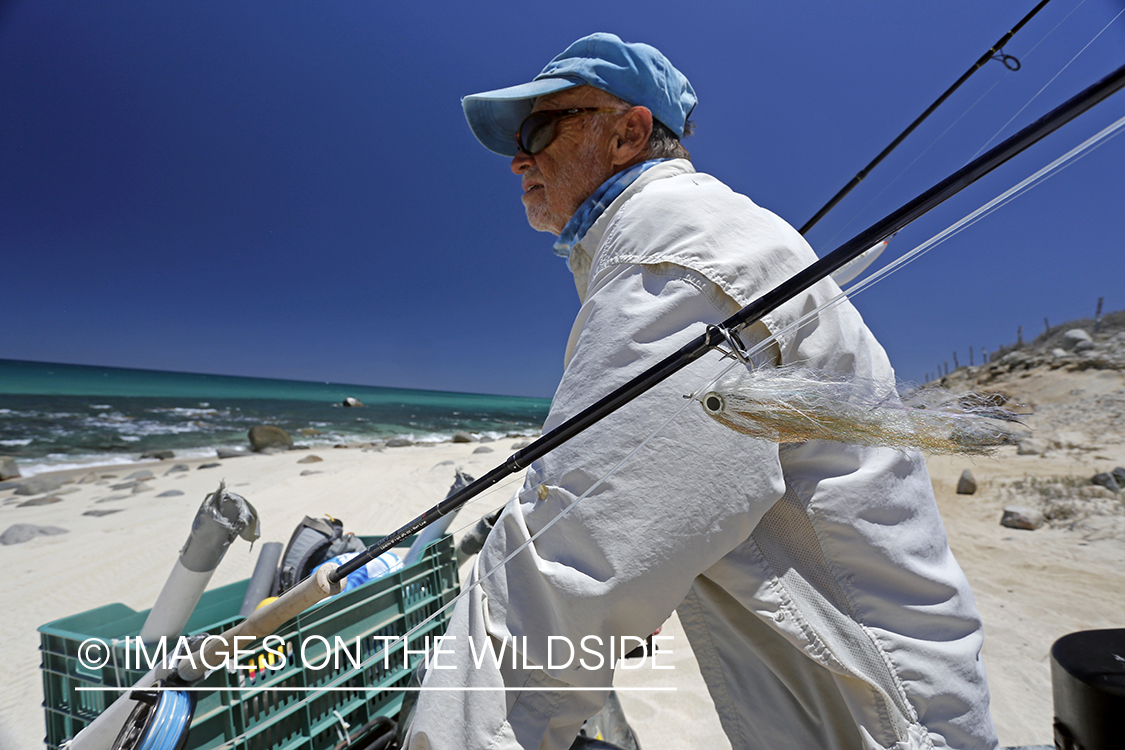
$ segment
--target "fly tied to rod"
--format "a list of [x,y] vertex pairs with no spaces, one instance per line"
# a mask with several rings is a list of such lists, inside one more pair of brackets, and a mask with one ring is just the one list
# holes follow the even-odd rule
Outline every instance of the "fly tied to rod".
[[1004,398],[996,394],[954,394],[940,387],[925,387],[902,393],[891,385],[798,366],[742,368],[697,397],[705,413],[726,427],[748,436],[778,443],[804,443],[815,439],[877,447],[918,449],[928,453],[981,455],[992,453],[998,446],[1014,444],[1025,435],[1009,427],[1021,417],[1003,405]]

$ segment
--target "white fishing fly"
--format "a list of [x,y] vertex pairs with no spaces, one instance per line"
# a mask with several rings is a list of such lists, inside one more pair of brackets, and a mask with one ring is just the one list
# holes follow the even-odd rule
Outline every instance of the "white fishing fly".
[[999,446],[1013,444],[1022,436],[1008,425],[1019,422],[1019,415],[1004,406],[1006,399],[999,394],[973,393],[955,394],[939,386],[897,389],[883,384],[799,366],[735,368],[711,389],[696,396],[706,413],[721,424],[740,433],[778,443],[802,443],[817,439],[877,447],[914,448],[937,454],[989,454]]

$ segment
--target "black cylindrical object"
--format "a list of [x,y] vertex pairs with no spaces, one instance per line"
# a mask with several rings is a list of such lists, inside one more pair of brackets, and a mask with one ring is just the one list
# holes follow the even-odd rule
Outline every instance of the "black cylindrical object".
[[271,596],[271,590],[283,549],[282,542],[270,542],[263,544],[253,573],[249,581],[239,613],[241,617],[246,617],[253,612],[263,600]]
[[1118,750],[1125,745],[1125,628],[1074,632],[1058,639],[1051,648],[1051,666],[1055,722],[1055,745],[1062,750]]

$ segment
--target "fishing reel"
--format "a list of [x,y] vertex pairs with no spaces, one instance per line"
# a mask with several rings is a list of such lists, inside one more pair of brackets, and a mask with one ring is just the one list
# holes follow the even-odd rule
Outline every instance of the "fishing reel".
[[153,686],[160,689],[133,690],[129,695],[137,704],[112,746],[112,750],[181,750],[185,747],[196,704],[195,692],[185,690],[178,690],[165,681]]

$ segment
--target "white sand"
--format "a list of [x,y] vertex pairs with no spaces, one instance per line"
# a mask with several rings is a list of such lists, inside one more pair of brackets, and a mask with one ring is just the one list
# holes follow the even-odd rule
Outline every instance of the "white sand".
[[[110,490],[108,484],[67,484],[60,503],[20,508],[10,491],[0,491],[0,532],[17,523],[60,526],[70,532],[0,548],[4,613],[0,620],[0,647],[6,676],[0,688],[0,748],[39,748],[44,735],[38,625],[116,601],[141,611],[152,605],[187,536],[189,523],[204,496],[222,479],[256,506],[263,518],[263,541],[285,541],[302,516],[330,514],[344,520],[347,528],[366,535],[393,530],[442,498],[453,480],[455,465],[478,477],[509,455],[512,441],[499,441],[491,454],[474,454],[475,444],[419,446],[371,451],[355,449],[317,450],[321,463],[297,464],[308,452],[229,459],[218,468],[196,469],[202,461],[187,462],[191,471],[163,475],[176,460],[142,464],[156,474],[149,491],[134,495]],[[1057,452],[1053,457],[1018,456],[1009,448],[996,459],[934,459],[931,469],[953,547],[974,586],[987,631],[985,657],[993,693],[993,712],[1003,745],[1050,743],[1052,711],[1048,651],[1053,640],[1072,630],[1125,626],[1125,544],[1120,539],[1084,540],[1080,532],[1057,530],[1015,531],[998,526],[1002,504],[998,483],[1027,475],[1071,474],[1084,477],[1125,463],[1125,451],[1120,436],[1099,436],[1097,450]],[[621,671],[619,687],[677,686],[677,692],[622,692],[622,702],[646,750],[689,747],[729,748],[681,631],[674,617],[663,633],[675,637],[662,660],[676,669]],[[258,553],[238,539],[212,579],[212,587],[249,577]],[[453,528],[458,529],[504,501],[512,490],[507,485],[473,502]],[[957,496],[953,489],[963,468],[971,468],[982,486],[975,496]],[[124,511],[103,517],[82,516],[86,510],[120,508]],[[185,494],[161,499],[155,495],[172,488]],[[134,469],[114,467],[119,482]],[[123,498],[101,503],[97,500],[124,494]]]

